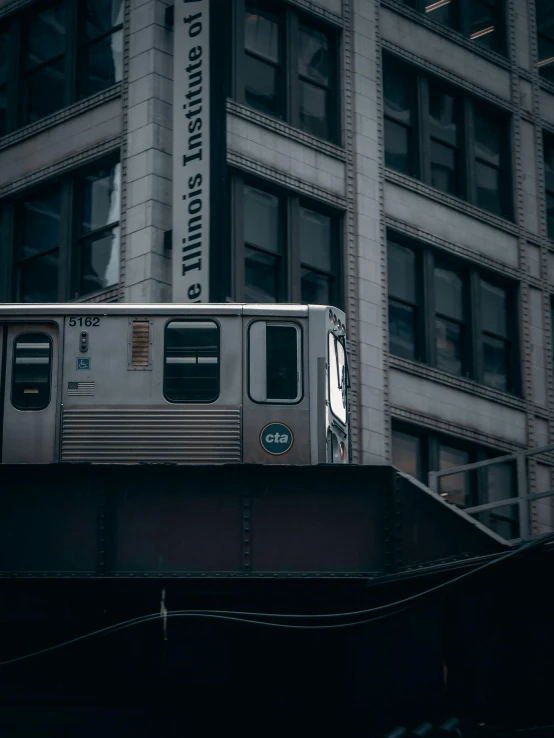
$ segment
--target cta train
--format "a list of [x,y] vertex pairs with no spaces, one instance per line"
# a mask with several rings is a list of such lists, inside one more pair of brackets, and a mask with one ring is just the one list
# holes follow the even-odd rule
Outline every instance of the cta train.
[[349,463],[348,376],[345,313],[333,307],[316,305],[198,304],[71,304],[0,304],[0,451],[3,464],[70,462],[101,464],[142,463],[207,464],[234,463],[290,464]]

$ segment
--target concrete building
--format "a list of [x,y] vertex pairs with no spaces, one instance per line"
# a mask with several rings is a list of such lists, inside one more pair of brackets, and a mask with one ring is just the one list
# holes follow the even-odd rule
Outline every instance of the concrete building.
[[[0,301],[66,300],[164,302],[175,300],[292,301],[335,303],[348,311],[351,354],[353,455],[358,463],[391,463],[424,480],[428,472],[550,442],[553,438],[554,404],[551,294],[554,290],[554,23],[550,0],[353,0],[200,0],[175,5],[161,0],[0,0]],[[498,467],[486,482],[451,476],[443,489],[452,501],[467,505],[491,500],[513,484],[511,469]],[[188,237],[193,242],[191,219],[201,208],[205,219],[203,252],[184,240],[186,197],[179,189],[190,171],[180,166],[201,161],[209,186],[189,206]],[[514,506],[491,513],[488,523],[508,538],[519,535]],[[550,486],[549,464],[530,464],[530,491]],[[203,258],[204,276],[179,292],[176,282],[198,269]],[[534,523],[549,525],[550,507]],[[203,181],[189,178],[190,197]]]

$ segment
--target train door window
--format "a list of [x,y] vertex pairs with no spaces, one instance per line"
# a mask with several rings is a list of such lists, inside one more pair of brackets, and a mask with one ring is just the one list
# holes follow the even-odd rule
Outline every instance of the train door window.
[[346,424],[347,414],[347,392],[348,374],[344,344],[339,341],[335,335],[329,333],[329,391],[331,411],[341,423]]
[[165,330],[164,383],[164,396],[169,402],[184,403],[210,403],[218,399],[220,380],[220,327],[212,320],[198,321],[175,320],[167,324]]
[[36,411],[45,409],[50,404],[51,386],[52,352],[52,342],[49,335],[42,333],[25,333],[15,337],[14,344],[12,382],[12,404],[16,409],[26,411]]
[[249,331],[249,393],[252,400],[261,403],[292,404],[300,401],[302,395],[301,328],[295,324],[274,324],[263,321],[256,321],[251,324]]

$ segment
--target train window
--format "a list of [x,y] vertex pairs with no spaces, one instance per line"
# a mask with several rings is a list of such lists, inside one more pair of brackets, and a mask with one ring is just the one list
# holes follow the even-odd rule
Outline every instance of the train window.
[[346,424],[347,414],[347,396],[348,374],[344,344],[339,341],[333,334],[329,333],[329,360],[330,406],[333,413],[342,424]]
[[164,395],[169,402],[190,403],[209,403],[215,401],[219,395],[220,369],[219,363],[220,347],[220,335],[219,326],[212,320],[198,321],[174,320],[167,324],[165,330]]
[[249,385],[250,397],[256,402],[263,402],[285,404],[298,402],[302,396],[301,375],[301,334],[300,327],[294,324],[273,324],[262,321],[256,321],[250,325],[249,336]]
[[36,411],[46,408],[50,402],[50,395],[52,355],[52,340],[47,334],[39,333],[26,333],[18,336],[14,341],[13,369],[12,374],[12,404],[17,410]]

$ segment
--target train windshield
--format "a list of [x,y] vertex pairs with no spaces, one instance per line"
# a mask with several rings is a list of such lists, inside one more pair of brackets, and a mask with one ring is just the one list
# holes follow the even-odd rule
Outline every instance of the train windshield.
[[345,348],[343,343],[333,334],[329,332],[329,370],[330,392],[330,406],[333,413],[341,423],[346,424],[347,414],[347,396],[348,374]]

